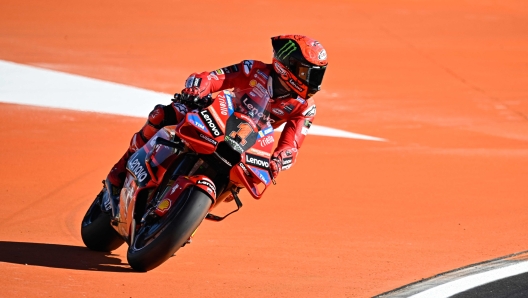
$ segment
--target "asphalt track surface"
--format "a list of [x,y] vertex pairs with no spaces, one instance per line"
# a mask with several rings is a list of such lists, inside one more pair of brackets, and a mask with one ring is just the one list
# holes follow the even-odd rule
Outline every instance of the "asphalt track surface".
[[0,59],[129,85],[166,93],[178,92],[188,74],[195,71],[210,70],[246,59],[269,61],[271,54],[269,36],[285,33],[302,33],[317,38],[327,48],[330,64],[322,91],[316,97],[318,108],[315,124],[383,138],[386,142],[309,135],[294,168],[281,174],[276,185],[258,202],[243,194],[244,208],[223,223],[204,222],[193,243],[160,267],[148,273],[135,273],[127,266],[125,246],[108,255],[84,249],[79,232],[82,216],[100,187],[100,181],[126,147],[130,137],[145,121],[140,118],[0,103],[1,174],[0,241],[0,296],[5,297],[139,297],[144,295],[206,297],[371,297],[454,269],[527,250],[528,130],[528,8],[524,1],[345,1],[231,2],[227,5],[212,1],[158,1],[154,3],[122,1],[3,1],[0,13]]

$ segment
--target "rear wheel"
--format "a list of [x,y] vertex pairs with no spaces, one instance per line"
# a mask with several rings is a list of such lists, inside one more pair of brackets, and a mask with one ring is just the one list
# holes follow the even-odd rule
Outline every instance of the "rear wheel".
[[133,244],[128,248],[127,258],[129,263],[132,268],[138,271],[147,271],[155,268],[163,263],[185,244],[188,239],[198,227],[205,217],[212,203],[211,198],[196,187],[192,187],[185,191],[172,207],[171,207],[166,215],[160,218],[152,218],[148,219],[137,232],[134,238]]
[[90,206],[83,219],[81,227],[81,234],[84,244],[91,250],[108,252],[116,249],[124,243],[124,240],[111,225],[111,216],[101,210],[102,202],[101,203],[104,193],[104,188]]

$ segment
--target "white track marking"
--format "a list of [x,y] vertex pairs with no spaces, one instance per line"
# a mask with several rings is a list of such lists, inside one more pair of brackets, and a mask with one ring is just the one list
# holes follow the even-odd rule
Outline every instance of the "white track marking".
[[516,264],[476,274],[471,275],[449,282],[440,285],[411,296],[408,298],[441,298],[448,297],[485,284],[509,277],[528,272],[528,262],[524,261]]
[[[170,102],[172,95],[106,81],[45,69],[0,60],[0,102],[85,111],[97,112],[139,117],[145,118],[156,104]],[[317,125],[313,125],[308,132],[312,135],[347,138],[376,141],[385,141],[385,139],[354,133],[332,128]]]
[[165,94],[115,83],[65,73],[2,61],[0,61],[0,101],[4,102],[58,108],[106,113],[140,117],[146,117],[156,104],[169,101],[172,96]]

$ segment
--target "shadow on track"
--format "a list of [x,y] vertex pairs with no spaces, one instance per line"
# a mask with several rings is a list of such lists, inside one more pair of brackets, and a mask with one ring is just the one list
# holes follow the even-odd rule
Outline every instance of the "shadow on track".
[[56,244],[16,242],[0,241],[0,262],[12,263],[25,265],[67,269],[97,271],[124,272],[135,272],[125,263],[110,253],[93,251],[81,246],[76,246]]

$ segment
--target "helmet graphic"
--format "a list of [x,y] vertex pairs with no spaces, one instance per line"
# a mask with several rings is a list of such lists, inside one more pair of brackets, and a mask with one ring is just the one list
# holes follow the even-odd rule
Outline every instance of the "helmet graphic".
[[311,38],[300,35],[282,35],[280,36],[272,37],[272,44],[274,52],[273,62],[273,68],[283,81],[296,93],[300,96],[306,99],[310,97],[320,90],[320,86],[328,63],[326,51],[322,45],[317,41]]

